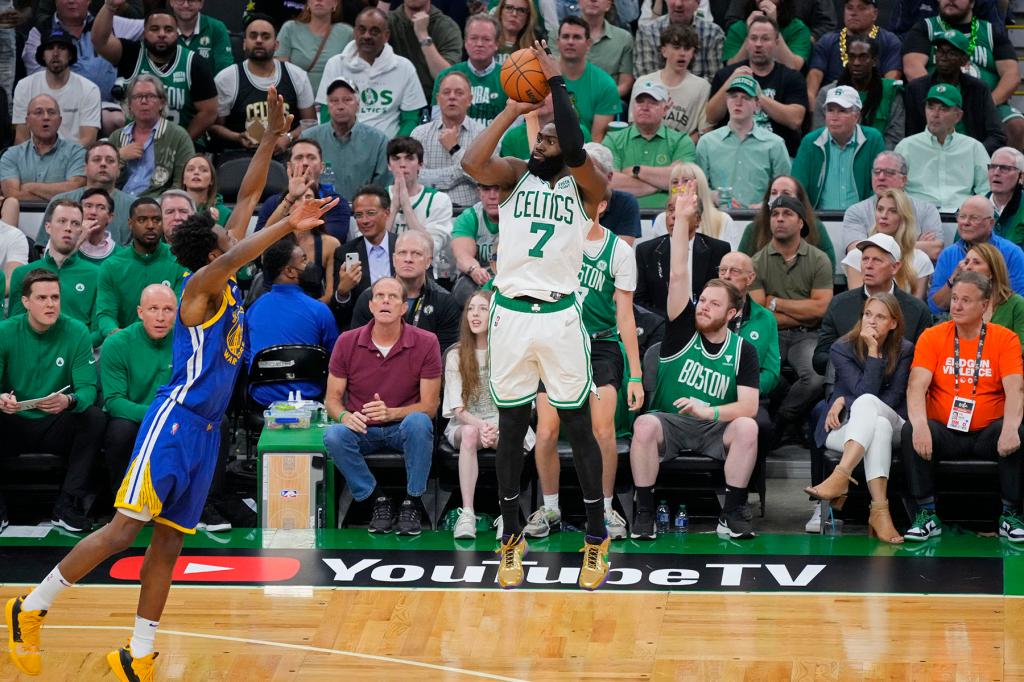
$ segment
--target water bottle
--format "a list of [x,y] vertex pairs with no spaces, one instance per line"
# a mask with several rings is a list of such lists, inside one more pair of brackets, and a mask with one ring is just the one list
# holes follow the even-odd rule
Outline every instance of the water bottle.
[[320,186],[324,195],[333,194],[335,193],[335,187],[336,177],[330,163],[327,163],[321,173],[319,181]]
[[674,519],[674,532],[679,533],[687,533],[689,521],[685,505],[679,505],[677,514]]
[[669,529],[670,513],[666,500],[662,500],[656,509],[656,524],[657,532],[662,533],[667,533]]

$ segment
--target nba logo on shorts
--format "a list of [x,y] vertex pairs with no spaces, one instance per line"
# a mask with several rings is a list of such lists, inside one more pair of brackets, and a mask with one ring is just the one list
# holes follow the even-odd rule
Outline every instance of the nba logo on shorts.
[[180,427],[178,423],[174,423],[171,428],[171,434],[172,436],[176,434]]

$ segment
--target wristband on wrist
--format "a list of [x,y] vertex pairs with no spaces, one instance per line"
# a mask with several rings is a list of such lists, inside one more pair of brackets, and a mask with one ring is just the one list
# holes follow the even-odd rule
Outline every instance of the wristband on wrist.
[[632,376],[628,378],[628,383],[642,383],[642,377],[632,377]]
[[343,423],[343,418],[350,412],[346,410],[342,410],[342,411],[338,416],[336,421],[339,423]]
[[466,275],[472,275],[473,272],[479,268],[478,264],[475,263],[469,267],[465,272]]
[[719,419],[719,406],[718,408],[717,406],[713,408],[713,421],[718,423]]

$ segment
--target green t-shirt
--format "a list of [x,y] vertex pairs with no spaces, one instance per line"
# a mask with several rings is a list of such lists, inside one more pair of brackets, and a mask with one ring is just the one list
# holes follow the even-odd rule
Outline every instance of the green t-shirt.
[[229,33],[225,24],[220,20],[204,14],[199,14],[197,30],[189,38],[179,34],[178,43],[197,53],[209,62],[214,76],[222,70],[232,65],[234,61]]
[[[807,61],[810,57],[812,46],[810,29],[799,19],[794,17],[786,27],[782,28],[781,35],[791,52]],[[746,21],[742,20],[731,24],[726,34],[722,50],[723,61],[729,60],[739,52],[745,42],[748,32],[748,27]]]
[[[509,129],[502,138],[499,148],[499,155],[503,157],[512,157],[528,161],[533,144],[537,141],[527,141],[527,130],[524,122]],[[589,128],[581,123],[580,127],[583,133],[585,143],[593,140]]]
[[615,81],[610,75],[599,68],[588,62],[581,77],[576,80],[565,79],[570,98],[577,112],[581,125],[591,130],[595,115],[607,115],[614,116],[622,112],[622,104]]
[[[582,309],[582,321],[587,332],[592,335],[610,330],[617,329],[616,308],[614,297],[615,286],[612,271],[612,258],[617,237],[609,230],[603,227],[604,243],[596,258],[591,258],[584,250],[582,266],[578,274],[580,285],[580,289],[584,294]],[[610,338],[617,339],[617,333]]]
[[[635,165],[659,167],[667,167],[676,162],[696,162],[696,149],[689,135],[662,124],[651,139],[645,139],[635,125],[609,132],[602,143],[612,152],[616,170],[627,172]],[[668,199],[667,192],[661,191],[637,198],[640,208],[664,208]]]
[[112,417],[121,418],[140,423],[159,388],[170,380],[172,367],[173,331],[162,339],[154,340],[147,335],[140,320],[110,336],[104,345],[100,365],[100,373],[104,397],[104,409]]
[[137,307],[143,289],[150,284],[163,283],[171,287],[180,296],[186,271],[175,259],[166,243],[161,242],[152,254],[140,254],[132,245],[107,259],[100,266],[95,312],[97,328],[103,340],[116,330],[127,327],[137,319]]
[[[48,250],[40,260],[20,266],[12,272],[11,281],[12,291],[20,292],[11,298],[9,308],[9,316],[13,317],[25,312],[20,294],[23,280],[28,273],[36,269],[43,269],[57,274],[60,282],[61,302],[61,313],[90,327],[93,322],[99,272],[99,267],[76,252],[67,257],[59,268]],[[97,332],[90,337],[94,346],[99,346],[100,337]]]
[[487,267],[491,259],[493,247],[498,237],[498,224],[490,220],[484,212],[481,203],[477,202],[474,206],[463,211],[454,221],[452,231],[452,239],[466,237],[474,239],[477,245],[477,259],[481,267]]
[[431,105],[437,105],[437,95],[440,83],[449,72],[460,72],[467,76],[471,86],[473,101],[468,111],[469,117],[486,127],[506,107],[507,95],[501,86],[500,79],[501,66],[494,62],[488,72],[481,76],[476,74],[468,62],[464,61],[455,64],[441,71],[435,80],[431,97]]
[[713,407],[736,402],[738,395],[737,374],[740,368],[742,337],[730,331],[726,340],[717,354],[711,355],[706,352],[699,333],[695,333],[683,349],[671,357],[659,358],[659,363],[655,394],[651,404],[651,411],[670,413],[679,413],[673,403],[682,398],[696,398]]

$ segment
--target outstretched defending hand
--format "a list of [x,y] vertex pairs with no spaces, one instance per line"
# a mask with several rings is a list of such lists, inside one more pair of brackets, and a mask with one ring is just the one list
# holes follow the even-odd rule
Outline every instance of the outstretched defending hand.
[[323,223],[322,216],[335,207],[339,201],[339,197],[329,197],[320,199],[307,199],[300,204],[296,204],[288,218],[292,229],[299,232],[312,230]]
[[285,106],[283,97],[279,95],[275,87],[271,86],[268,90],[267,102],[268,104],[268,123],[265,134],[271,136],[272,141],[276,142],[278,138],[288,133],[293,128],[294,115],[285,113]]

